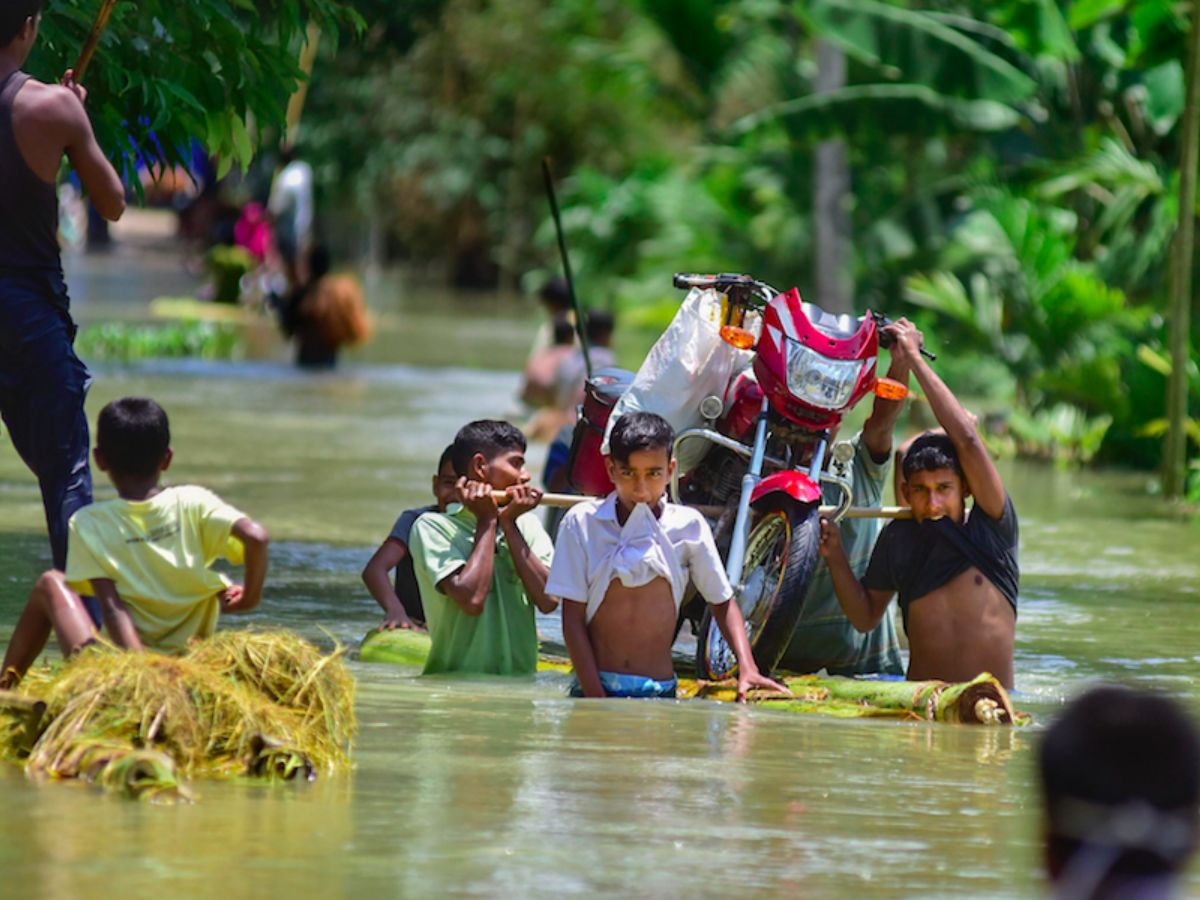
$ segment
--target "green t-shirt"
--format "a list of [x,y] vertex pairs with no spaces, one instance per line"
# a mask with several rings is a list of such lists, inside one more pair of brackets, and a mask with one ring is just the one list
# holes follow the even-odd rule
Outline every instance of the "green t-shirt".
[[[866,634],[859,633],[844,614],[833,587],[832,578],[824,561],[819,559],[805,596],[801,614],[788,647],[779,664],[781,668],[802,673],[814,672],[823,668],[833,675],[881,674],[904,674],[898,638],[890,607],[879,624]],[[856,450],[847,474],[852,484],[853,502],[855,506],[872,507],[881,505],[883,489],[891,460],[875,463],[859,433],[851,441]],[[843,519],[840,525],[842,543],[856,577],[861,578],[866,569],[883,522],[879,518]],[[840,489],[825,484],[823,502],[836,505],[841,495]]]
[[[524,589],[502,531],[498,532],[492,582],[480,616],[468,616],[452,599],[439,591],[436,585],[465,565],[474,545],[476,517],[463,507],[451,513],[424,513],[412,527],[409,544],[432,643],[422,674],[458,672],[509,675],[529,675],[536,671],[538,648],[534,606]],[[549,567],[554,551],[549,537],[535,514],[526,514],[517,519],[518,529],[534,554]]]

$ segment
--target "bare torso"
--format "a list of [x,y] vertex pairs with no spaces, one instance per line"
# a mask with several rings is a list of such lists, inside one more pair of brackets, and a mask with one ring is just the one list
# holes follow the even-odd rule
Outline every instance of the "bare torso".
[[910,680],[940,679],[950,681],[970,680],[982,672],[990,672],[1007,688],[1013,687],[1013,650],[1016,616],[1012,606],[1004,595],[976,567],[971,567],[937,589],[913,601],[908,608],[907,629],[911,653],[908,674]]
[[609,672],[640,675],[658,680],[669,680],[674,674],[671,655],[671,646],[674,639],[677,614],[670,583],[660,576],[642,587],[628,588],[615,578],[610,584],[603,600],[587,628],[598,669]]

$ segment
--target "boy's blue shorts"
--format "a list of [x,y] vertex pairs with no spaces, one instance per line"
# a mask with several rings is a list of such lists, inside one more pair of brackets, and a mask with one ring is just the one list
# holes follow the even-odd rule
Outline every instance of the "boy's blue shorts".
[[[633,698],[651,698],[672,699],[676,697],[678,682],[676,676],[666,681],[657,680],[644,676],[603,671],[599,673],[601,684],[608,697]],[[582,690],[577,680],[573,680],[569,692],[571,697],[583,697]]]

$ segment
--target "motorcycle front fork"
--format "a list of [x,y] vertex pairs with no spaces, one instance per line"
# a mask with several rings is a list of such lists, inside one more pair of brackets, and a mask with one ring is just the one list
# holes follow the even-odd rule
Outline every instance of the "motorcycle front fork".
[[[739,591],[745,560],[745,555],[752,519],[750,508],[752,494],[762,479],[764,462],[768,460],[780,469],[788,466],[784,461],[766,455],[768,434],[769,400],[764,396],[756,422],[753,446],[749,446],[707,428],[696,428],[683,431],[676,438],[672,452],[677,453],[680,446],[686,439],[701,438],[731,450],[749,460],[748,468],[742,478],[736,516],[732,530],[726,569],[729,580],[734,589]],[[818,485],[828,482],[838,486],[843,498],[829,517],[835,522],[840,520],[852,502],[851,485],[845,477],[844,460],[836,459],[834,467],[838,474],[823,471],[829,436],[829,432],[823,432],[816,443],[808,470],[809,477]],[[678,471],[672,476],[671,497],[677,501],[679,497]]]
[[764,396],[756,423],[755,438],[748,468],[742,479],[738,507],[732,533],[730,548],[727,560],[727,575],[731,585],[737,590],[740,586],[750,522],[750,502],[753,491],[761,480],[766,444],[769,403],[768,398]]
[[[742,479],[741,490],[727,561],[727,575],[734,590],[740,590],[747,546],[751,524],[750,502],[754,490],[761,481],[767,438],[768,402],[765,397],[756,424],[755,439],[748,469]],[[823,471],[830,432],[824,431],[815,445],[807,474],[814,484],[833,483],[841,490],[841,500],[830,516],[833,522],[839,522],[852,502],[852,487],[845,475],[845,459],[837,458],[833,466],[837,473]]]

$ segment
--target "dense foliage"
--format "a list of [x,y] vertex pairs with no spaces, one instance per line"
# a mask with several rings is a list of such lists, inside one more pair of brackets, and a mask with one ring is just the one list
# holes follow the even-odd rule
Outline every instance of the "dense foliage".
[[[1153,466],[1159,460],[1167,361],[1164,325],[1167,261],[1177,213],[1178,122],[1184,105],[1185,7],[1165,0],[931,0],[921,3],[898,0],[672,0],[635,2],[430,0],[396,7],[379,0],[360,6],[368,22],[365,42],[317,65],[309,145],[326,185],[388,232],[403,255],[437,262],[463,283],[525,280],[528,289],[558,269],[536,162],[549,153],[562,177],[564,215],[581,291],[590,303],[617,308],[628,325],[660,326],[676,305],[668,277],[676,270],[738,270],[811,294],[814,278],[814,148],[820,140],[844,140],[852,174],[850,255],[857,305],[915,317],[925,328],[955,386],[993,405],[1017,408],[1010,420],[1015,445],[1034,453]],[[839,47],[847,63],[844,87],[816,92],[817,40]],[[1193,415],[1200,413],[1200,381],[1192,357]]]
[[[255,132],[282,133],[288,104],[302,77],[297,57],[311,21],[334,43],[341,30],[356,32],[362,21],[349,3],[338,0],[195,0],[175,4],[160,0],[119,0],[85,77],[93,123],[102,147],[117,162],[129,184],[140,164],[154,167],[190,165],[195,140],[218,159],[221,172],[235,165],[248,166],[255,152]],[[29,70],[43,80],[54,81],[74,65],[103,0],[54,0],[46,10]]]
[[[542,156],[553,158],[581,292],[588,303],[617,309],[625,327],[660,327],[678,303],[668,279],[674,270],[742,270],[813,297],[816,271],[815,149],[821,141],[842,141],[850,168],[848,258],[856,306],[916,317],[942,355],[944,372],[959,390],[1009,409],[1014,445],[1031,452],[1152,466],[1159,461],[1164,406],[1166,265],[1177,217],[1179,122],[1184,103],[1186,6],[1165,0],[562,0],[356,0],[203,0],[181,4],[120,2],[87,81],[101,143],[126,165],[183,162],[197,136],[225,167],[250,161],[257,135],[280,133],[300,72],[297,56],[312,24],[323,35],[301,138],[303,152],[316,164],[326,208],[369,224],[371,242],[461,285],[535,287],[558,268],[538,169]],[[52,78],[70,65],[101,0],[61,0],[46,17],[33,71]],[[833,48],[846,67],[840,83],[819,87],[819,48]],[[1192,355],[1192,415],[1200,415],[1200,379]]]

